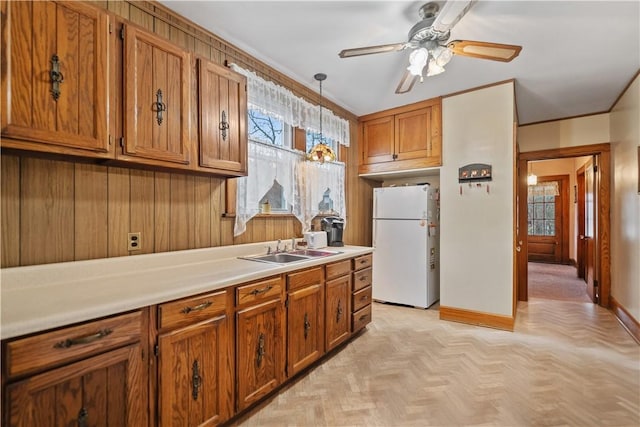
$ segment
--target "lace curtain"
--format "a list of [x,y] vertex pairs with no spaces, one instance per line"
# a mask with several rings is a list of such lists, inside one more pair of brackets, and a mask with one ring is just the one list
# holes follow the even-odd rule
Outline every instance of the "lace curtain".
[[[275,115],[292,126],[319,132],[320,111],[319,107],[308,102],[302,98],[296,96],[289,90],[272,82],[264,80],[251,71],[243,69],[235,64],[229,66],[235,71],[247,77],[248,91],[248,102],[251,108],[256,109],[265,114]],[[350,142],[349,123],[348,121],[334,115],[330,110],[324,109],[323,114],[323,136],[330,138],[345,146],[349,146]]]
[[303,226],[303,231],[309,231],[314,217],[320,214],[327,214],[338,215],[346,219],[345,184],[345,163],[331,162],[322,163],[303,161],[296,166],[298,193],[300,204],[300,211],[298,216]]
[[252,141],[248,142],[248,160],[249,176],[238,178],[237,184],[236,213],[234,231],[234,237],[246,232],[246,223],[260,212],[260,202],[268,191],[274,188],[275,180],[281,187],[277,187],[286,203],[285,212],[292,213],[302,224],[303,231],[308,231],[315,216],[321,213],[330,213],[346,217],[345,188],[345,164],[340,162],[324,163],[307,162],[301,153],[262,143]]
[[528,186],[528,196],[544,196],[546,195],[559,196],[559,187],[557,181],[550,181],[548,182],[540,183],[536,185],[532,185]]

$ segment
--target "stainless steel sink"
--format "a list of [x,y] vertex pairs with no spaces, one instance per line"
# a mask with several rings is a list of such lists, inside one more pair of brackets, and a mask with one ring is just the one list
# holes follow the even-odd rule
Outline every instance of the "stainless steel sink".
[[282,264],[297,262],[308,261],[308,260],[320,257],[324,257],[341,253],[342,252],[325,251],[310,249],[304,249],[288,252],[284,252],[272,254],[238,257],[241,259],[267,263]]

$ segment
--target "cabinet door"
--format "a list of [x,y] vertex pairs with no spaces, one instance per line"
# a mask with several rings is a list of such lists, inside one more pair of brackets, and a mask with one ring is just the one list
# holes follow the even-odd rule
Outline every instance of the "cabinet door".
[[133,156],[139,162],[157,165],[167,165],[171,166],[188,165],[190,158],[190,117],[191,63],[190,54],[162,38],[130,25],[125,25],[124,30],[124,113],[124,134],[125,138],[120,157]]
[[325,316],[326,338],[326,349],[328,351],[344,341],[350,336],[351,294],[351,275],[350,273],[345,276],[326,282],[326,312]]
[[8,425],[29,427],[34,426],[128,426],[135,427],[147,425],[148,402],[146,369],[140,344],[135,344],[86,359],[70,365],[27,378],[19,382],[11,384],[7,387],[8,401]]
[[245,77],[226,68],[200,58],[198,62],[199,116],[199,166],[210,170],[219,171],[225,175],[236,176],[247,175],[247,110],[246,81]]
[[284,335],[283,308],[282,301],[278,299],[245,309],[237,312],[236,338],[237,370],[237,410],[241,411],[273,390],[282,383],[284,376]]
[[224,381],[228,381],[229,375],[226,371],[229,367],[226,359],[228,342],[227,333],[227,317],[221,316],[200,323],[160,335],[158,340],[159,352],[159,422],[160,426],[194,426],[217,425],[228,418],[225,390]]
[[287,373],[290,377],[320,358],[324,352],[324,298],[323,287],[321,283],[288,293],[288,302],[287,327],[288,334],[287,353]]
[[428,157],[430,151],[431,121],[431,108],[423,108],[417,110],[406,112],[395,116],[395,135],[397,160],[403,160],[423,158]]
[[107,110],[109,77],[107,64],[110,53],[108,47],[109,19],[106,14],[91,6],[78,2],[60,2],[38,1],[34,2],[10,1],[2,4],[3,27],[2,36],[2,146],[22,149],[98,157],[109,157]]
[[363,138],[363,163],[368,164],[392,161],[395,155],[394,146],[394,139],[395,135],[394,128],[395,124],[393,115],[363,122],[362,126]]

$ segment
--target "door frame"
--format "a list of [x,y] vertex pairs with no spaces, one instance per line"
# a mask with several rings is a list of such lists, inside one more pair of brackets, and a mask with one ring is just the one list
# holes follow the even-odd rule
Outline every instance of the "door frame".
[[577,217],[576,254],[576,259],[577,277],[586,280],[585,267],[585,251],[584,247],[585,223],[585,164],[576,170],[576,206]]
[[[517,154],[519,166],[529,161],[588,156],[596,156],[598,169],[595,173],[598,183],[596,187],[597,213],[596,217],[597,225],[597,238],[595,252],[598,259],[596,266],[599,273],[596,277],[599,288],[599,297],[598,304],[609,309],[610,293],[610,262],[610,204],[611,166],[610,143],[598,144],[523,152]],[[524,301],[528,301],[528,291],[525,283],[519,280],[515,285],[518,299]],[[520,212],[526,212],[526,198],[520,197],[517,201]],[[518,181],[522,183],[523,177],[526,183],[526,168],[519,167]]]

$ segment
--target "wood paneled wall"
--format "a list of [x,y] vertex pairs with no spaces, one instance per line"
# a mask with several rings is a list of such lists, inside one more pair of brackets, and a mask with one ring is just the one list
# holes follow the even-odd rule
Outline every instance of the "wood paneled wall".
[[[2,228],[1,267],[20,266],[130,255],[127,249],[127,233],[141,232],[142,248],[130,254],[151,253],[283,239],[301,235],[300,223],[291,216],[258,217],[250,221],[244,234],[233,238],[234,218],[224,218],[226,179],[150,171],[2,154],[1,163],[1,214]],[[278,72],[219,38],[171,12],[156,2],[95,1],[90,2],[149,30],[166,37],[175,43],[221,64],[228,60],[288,88],[297,95],[317,103],[320,95]],[[347,244],[371,245],[372,183],[358,177],[358,147],[357,116],[325,99],[324,104],[351,122],[351,147],[341,149],[341,155],[347,166],[347,224],[344,239]]]

